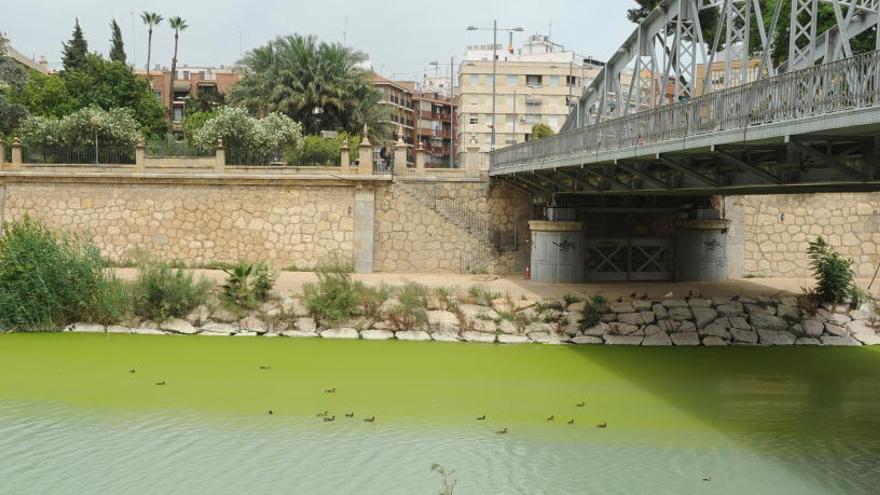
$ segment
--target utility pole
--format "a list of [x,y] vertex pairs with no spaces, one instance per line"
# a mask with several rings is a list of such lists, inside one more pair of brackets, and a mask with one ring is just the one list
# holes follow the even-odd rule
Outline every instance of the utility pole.
[[497,20],[494,20],[493,29],[493,62],[492,69],[493,73],[492,78],[492,120],[491,143],[490,151],[495,151],[496,147],[496,131],[497,127],[496,123],[497,117],[496,109],[497,85],[497,62],[498,58],[497,51]]
[[[493,28],[482,28],[474,26],[468,26],[467,31],[489,30],[493,30],[493,42],[492,81],[492,110],[491,149],[493,152],[496,148],[496,140],[497,116],[496,112],[497,82],[497,70],[498,52],[497,48],[498,44],[497,40],[497,36],[499,29],[497,19],[493,21]],[[524,30],[521,26],[514,28],[501,28],[502,31],[510,32],[512,37],[512,32],[523,32]]]

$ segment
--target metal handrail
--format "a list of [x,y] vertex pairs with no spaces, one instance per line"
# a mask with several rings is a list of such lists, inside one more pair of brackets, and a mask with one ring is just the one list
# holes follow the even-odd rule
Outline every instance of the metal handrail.
[[602,152],[628,149],[672,140],[805,118],[849,110],[880,106],[880,50],[772,77],[687,100],[566,131],[557,135],[496,150],[490,154],[490,170],[496,172],[515,167],[548,163]]

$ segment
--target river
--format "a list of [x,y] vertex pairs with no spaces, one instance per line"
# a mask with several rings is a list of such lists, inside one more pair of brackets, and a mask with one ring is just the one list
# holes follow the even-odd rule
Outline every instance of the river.
[[[442,478],[430,468],[436,462],[455,473],[457,494],[769,493],[778,494],[875,493],[880,483],[880,348],[628,348],[525,345],[511,346],[445,343],[304,340],[260,338],[58,334],[0,334],[0,494],[74,493],[170,493],[437,494]],[[328,422],[315,415],[326,410],[336,419]]]

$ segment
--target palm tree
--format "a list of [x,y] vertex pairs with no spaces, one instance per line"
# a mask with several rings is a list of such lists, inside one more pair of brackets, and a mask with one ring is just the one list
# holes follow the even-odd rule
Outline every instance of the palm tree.
[[242,62],[247,68],[247,76],[233,87],[229,100],[257,115],[264,115],[271,112],[280,112],[303,124],[305,134],[315,134],[322,130],[342,130],[353,133],[361,133],[365,123],[369,126],[372,140],[380,130],[380,122],[389,118],[386,114],[389,108],[380,104],[381,95],[370,83],[369,74],[358,66],[367,56],[340,44],[320,42],[313,36],[292,35],[278,38],[247,53]]
[[156,13],[143,11],[140,16],[142,20],[148,27],[148,46],[146,68],[148,80],[150,75],[151,51],[151,46],[153,31],[153,27],[161,23],[163,17]]
[[174,49],[171,67],[171,84],[173,89],[174,82],[176,75],[177,60],[179,36],[179,32],[186,30],[188,26],[185,20],[178,16],[169,18],[169,25],[174,31]]

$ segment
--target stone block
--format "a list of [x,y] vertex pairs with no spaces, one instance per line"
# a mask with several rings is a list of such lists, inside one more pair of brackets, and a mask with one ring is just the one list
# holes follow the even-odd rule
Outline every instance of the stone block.
[[671,334],[670,336],[674,345],[679,346],[696,346],[700,345],[700,338],[696,332],[679,332]]

